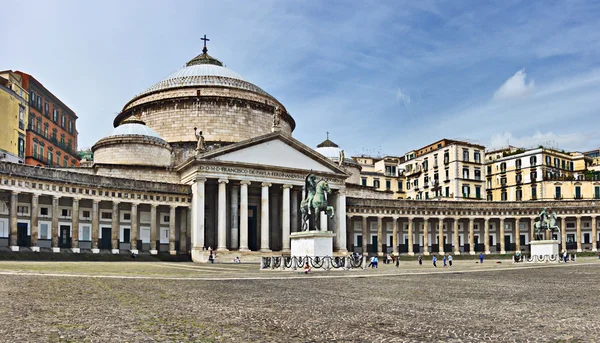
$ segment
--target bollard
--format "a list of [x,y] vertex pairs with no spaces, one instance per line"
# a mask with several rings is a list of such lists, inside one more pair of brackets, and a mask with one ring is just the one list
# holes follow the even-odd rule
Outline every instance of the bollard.
[[285,270],[285,257],[283,256],[281,256],[280,270],[282,271]]
[[271,264],[271,269],[274,269],[274,257],[271,256],[270,258]]
[[292,270],[297,270],[297,259],[293,256],[291,257],[292,261],[291,262]]

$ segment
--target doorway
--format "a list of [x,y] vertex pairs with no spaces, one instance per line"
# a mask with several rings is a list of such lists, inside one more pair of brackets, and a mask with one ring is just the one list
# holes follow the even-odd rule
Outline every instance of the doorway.
[[71,247],[70,226],[62,225],[59,228],[60,232],[59,247],[62,248],[71,248]]
[[100,240],[99,248],[102,249],[111,249],[111,227],[102,227],[101,231],[102,237]]
[[258,237],[257,228],[257,206],[248,206],[248,248],[252,251],[258,251],[259,249]]
[[511,248],[511,236],[509,235],[505,235],[504,238],[504,243],[505,249],[506,251],[510,251],[514,249]]
[[377,235],[373,235],[372,238],[372,245],[370,253],[371,252],[377,252],[378,246],[378,239]]
[[30,245],[29,242],[29,237],[27,232],[28,230],[28,224],[26,223],[18,223],[17,226],[17,246],[21,246],[25,247]]

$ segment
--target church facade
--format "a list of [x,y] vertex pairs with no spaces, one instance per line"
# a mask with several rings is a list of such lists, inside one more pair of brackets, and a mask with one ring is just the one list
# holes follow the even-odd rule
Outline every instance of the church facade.
[[332,191],[327,198],[336,211],[332,218],[323,218],[321,229],[334,232],[334,254],[344,254],[349,251],[380,254],[393,252],[406,254],[500,252],[526,250],[532,235],[532,224],[540,207],[547,207],[556,213],[564,229],[557,238],[565,248],[577,251],[597,249],[598,235],[596,218],[600,210],[594,201],[510,202],[403,200],[362,185],[359,165],[350,158],[345,158],[333,142],[313,150],[292,137],[296,123],[283,104],[259,87],[247,81],[208,54],[205,46],[203,53],[188,62],[184,68],[170,75],[133,98],[114,119],[115,131],[92,146],[94,161],[83,161],[79,168],[43,168],[0,162],[0,248],[22,251],[89,252],[190,254],[195,262],[206,262],[209,248],[220,252],[220,256],[241,256],[248,260],[271,254],[287,254],[290,249],[290,234],[301,230],[300,205],[306,175],[311,173],[327,181]]

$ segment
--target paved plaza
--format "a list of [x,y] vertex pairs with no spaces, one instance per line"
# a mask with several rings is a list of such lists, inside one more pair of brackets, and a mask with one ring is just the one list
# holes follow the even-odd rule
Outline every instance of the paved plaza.
[[96,262],[0,262],[0,341],[19,342],[358,342],[597,342],[600,323],[596,318],[600,307],[600,263],[594,258],[581,258],[576,263],[541,265],[502,263],[490,260],[481,265],[473,261],[455,261],[454,267],[434,269],[427,260],[423,266],[403,261],[401,268],[383,264],[378,270],[316,272],[309,276],[295,272],[259,271],[256,264],[227,264],[199,265],[190,263]]

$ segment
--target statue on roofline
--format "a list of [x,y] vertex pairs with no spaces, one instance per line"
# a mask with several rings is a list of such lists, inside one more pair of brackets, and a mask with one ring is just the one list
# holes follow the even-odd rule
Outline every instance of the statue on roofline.
[[195,136],[197,140],[197,145],[196,152],[204,152],[206,149],[205,141],[201,131],[194,127],[194,130]]

